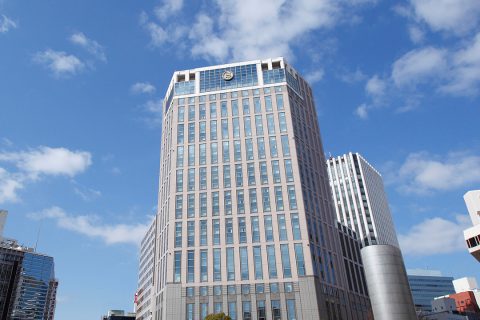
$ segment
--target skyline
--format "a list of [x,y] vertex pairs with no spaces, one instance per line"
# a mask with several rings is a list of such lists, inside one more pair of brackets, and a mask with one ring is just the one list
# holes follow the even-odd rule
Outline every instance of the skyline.
[[[462,195],[470,189],[477,189],[480,181],[480,140],[477,132],[480,61],[480,3],[465,0],[454,11],[449,7],[450,1],[411,1],[392,4],[381,1],[293,1],[288,9],[268,0],[261,5],[246,1],[240,9],[235,2],[188,4],[181,1],[153,1],[143,4],[105,2],[26,4],[5,0],[0,3],[0,74],[0,119],[6,119],[0,125],[0,207],[10,212],[4,235],[32,246],[41,225],[39,251],[54,256],[59,280],[57,318],[61,319],[73,311],[88,307],[81,316],[98,317],[111,308],[131,310],[137,280],[138,244],[156,209],[158,186],[160,131],[159,109],[173,71],[209,65],[282,55],[309,80],[313,88],[325,152],[337,156],[350,152],[360,152],[382,175],[407,269],[430,266],[455,277],[479,275],[476,261],[469,255],[463,240],[463,229],[471,225]],[[267,25],[266,33],[256,34],[255,29]],[[285,41],[278,41],[278,34],[286,33]],[[122,266],[112,271],[111,263]],[[435,234],[425,234],[427,230],[436,230]],[[86,278],[76,279],[80,271]],[[434,4],[438,10],[428,10]]]

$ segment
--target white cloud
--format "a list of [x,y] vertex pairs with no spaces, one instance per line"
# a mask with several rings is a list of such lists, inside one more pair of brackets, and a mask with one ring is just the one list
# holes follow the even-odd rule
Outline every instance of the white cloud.
[[423,30],[418,26],[414,25],[412,25],[408,27],[409,35],[412,42],[416,44],[419,43],[421,43],[424,39],[425,35]]
[[473,184],[480,183],[480,156],[462,152],[450,153],[444,156],[433,155],[426,152],[420,152],[409,154],[403,164],[393,170],[398,171],[391,177],[393,181],[398,184],[400,190],[407,193],[426,194],[434,192],[453,190],[461,187],[465,187]]
[[82,151],[73,151],[63,148],[52,148],[43,146],[38,148],[26,151],[18,152],[0,152],[0,162],[11,163],[17,167],[17,171],[10,172],[0,166],[0,203],[10,202],[14,202],[19,200],[18,192],[25,187],[28,183],[39,180],[43,177],[48,175],[55,176],[59,175],[63,176],[72,177],[85,171],[91,164],[91,153]]
[[10,30],[16,28],[17,28],[17,23],[6,16],[2,14],[0,17],[0,33],[6,33]]
[[399,234],[399,241],[403,253],[407,255],[418,255],[422,256],[451,253],[457,251],[466,251],[466,245],[463,236],[463,230],[472,225],[467,215],[457,215],[455,221],[448,220],[440,217],[431,218],[413,226],[406,234]]
[[108,245],[117,244],[130,244],[139,245],[147,230],[150,223],[140,224],[142,223],[130,224],[105,224],[100,221],[98,217],[90,215],[75,215],[67,213],[61,208],[55,206],[39,212],[30,214],[30,218],[35,219],[51,219],[56,221],[58,227],[84,235],[90,238],[100,239]]
[[156,89],[153,85],[148,82],[140,82],[133,84],[130,89],[131,92],[135,94],[145,93],[148,94],[154,93],[156,90]]
[[49,49],[42,52],[37,52],[34,56],[34,61],[47,67],[56,77],[63,76],[67,76],[76,74],[84,69],[85,65],[80,59],[73,55],[68,54],[62,51],[56,51]]
[[361,104],[361,105],[357,107],[354,113],[360,118],[364,120],[367,119],[368,119],[368,113],[370,108],[371,110],[371,107],[366,104]]
[[147,14],[143,12],[140,17],[140,23],[143,28],[149,33],[151,40],[151,45],[156,47],[160,47],[161,46],[168,41],[169,37],[169,36],[166,30],[156,23],[149,20],[148,16]]
[[377,75],[372,76],[367,82],[365,86],[365,90],[367,94],[376,99],[380,98],[384,95],[387,88],[387,84],[385,80],[382,79]]
[[141,108],[149,115],[143,119],[149,126],[156,127],[160,126],[162,124],[163,106],[163,99],[160,98],[156,100],[150,100],[145,103]]
[[350,84],[364,81],[367,77],[361,70],[357,69],[356,70],[352,72],[346,71],[339,73],[337,76],[340,80],[346,83]]
[[416,19],[424,22],[434,31],[445,31],[451,33],[460,35],[472,30],[478,25],[480,18],[480,2],[477,0],[410,0],[411,5]]
[[85,34],[81,32],[77,32],[77,33],[72,34],[69,39],[74,44],[79,46],[83,48],[98,59],[105,62],[107,60],[104,47],[100,45],[97,41],[87,38]]
[[309,73],[308,72],[305,76],[305,79],[311,84],[313,84],[322,80],[324,76],[325,73],[323,69],[319,69]]
[[425,47],[427,48],[417,49],[410,51],[394,62],[392,69],[392,78],[394,82],[398,87],[411,86],[427,81],[442,75],[447,69],[447,51],[431,47]]
[[170,17],[176,14],[182,9],[183,5],[183,0],[164,0],[161,6],[157,6],[154,10],[156,16],[160,21],[164,21],[168,19]]

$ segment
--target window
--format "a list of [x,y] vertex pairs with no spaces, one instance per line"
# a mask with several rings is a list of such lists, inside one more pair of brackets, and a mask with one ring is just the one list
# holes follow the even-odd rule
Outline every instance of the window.
[[213,288],[213,292],[214,296],[218,296],[222,295],[222,286],[214,286]]
[[223,308],[223,303],[221,302],[215,302],[214,305],[214,313],[221,313]]
[[290,282],[285,282],[284,285],[284,289],[286,293],[290,293],[293,292],[293,284]]
[[240,140],[234,140],[234,161],[241,161],[241,145]]
[[257,280],[261,280],[263,279],[263,275],[262,260],[261,247],[259,246],[254,246],[253,249],[254,264],[255,278]]
[[195,142],[195,123],[193,122],[188,124],[188,143],[192,143]]
[[245,116],[247,117],[244,117],[244,126],[245,136],[249,137],[250,136],[252,135],[251,122],[251,118],[249,116]]
[[265,161],[261,161],[263,162],[259,162],[260,170],[260,178],[261,184],[268,184],[268,180],[267,165]]
[[195,106],[193,105],[189,105],[188,108],[188,121],[195,121]]
[[297,320],[296,313],[295,300],[293,299],[288,299],[286,300],[287,310],[287,320]]
[[199,292],[200,290],[200,296],[204,296],[203,297],[208,295],[208,287],[206,286],[201,286]]
[[243,173],[242,166],[241,164],[237,164],[236,166],[235,164],[235,170],[236,186],[239,187],[243,186]]
[[177,161],[176,163],[177,167],[183,167],[184,161],[184,148],[183,146],[179,146],[177,149]]
[[299,218],[298,214],[291,214],[291,219],[292,229],[293,239],[296,240],[301,240],[301,234],[299,224]]
[[202,217],[206,217],[207,215],[207,194],[205,193],[200,193],[200,216]]
[[227,288],[227,294],[230,295],[235,295],[236,293],[236,286],[234,285],[228,285]]
[[200,185],[199,186],[200,190],[205,190],[207,186],[207,168],[205,167],[200,167],[199,170],[199,181]]
[[279,161],[277,160],[273,160],[272,163],[272,172],[274,183],[280,183],[281,181],[280,174],[280,170]]
[[242,301],[242,316],[243,320],[252,320],[251,307],[251,302],[249,301]]
[[188,221],[187,224],[187,246],[189,247],[193,247],[195,244],[195,221]]
[[247,98],[243,98],[242,101],[243,114],[246,115],[246,114],[250,114],[249,103],[249,99]]
[[237,320],[236,303],[237,302],[228,302],[228,314],[232,320]]
[[224,141],[222,144],[223,152],[223,162],[229,162],[230,160],[229,143],[228,141]]
[[200,141],[206,141],[206,123],[205,121],[201,121],[199,124],[200,131],[199,133],[199,137]]
[[221,120],[222,134],[222,139],[227,139],[229,138],[228,125],[228,121],[227,119],[223,119]]
[[212,192],[212,215],[214,216],[218,216],[219,214],[219,192]]
[[218,170],[218,166],[212,166],[211,169],[211,188],[214,189],[220,188],[219,187],[219,183]]
[[225,191],[224,194],[224,210],[226,215],[231,215],[232,213],[232,200],[231,191]]
[[184,142],[184,124],[178,124],[177,129],[177,144],[183,144]]
[[217,117],[217,107],[216,102],[211,102],[210,105],[210,116],[213,120],[214,119]]
[[175,225],[175,247],[182,247],[182,222],[176,222]]
[[285,114],[284,112],[280,112],[278,115],[279,119],[279,125],[281,134],[282,133],[286,133],[287,131],[287,127]]
[[195,217],[195,194],[188,194],[187,199],[187,216],[188,218],[192,218]]
[[283,211],[284,209],[283,195],[282,191],[282,187],[279,186],[274,188],[275,195],[276,209],[278,211]]
[[267,215],[265,216],[264,217],[265,235],[265,239],[267,242],[270,241],[274,241],[273,232],[272,220],[272,216],[268,215]]
[[271,209],[270,204],[270,198],[269,189],[268,187],[264,187],[263,189],[262,187],[262,199],[263,211],[266,212],[270,212]]
[[269,278],[272,279],[276,279],[277,277],[276,257],[275,252],[275,246],[273,245],[269,245],[266,247],[267,251],[267,258],[269,273]]
[[241,247],[239,248],[240,254],[240,262],[241,276],[241,280],[247,280],[249,279],[248,260],[248,256],[247,247]]
[[225,220],[225,240],[226,244],[233,244],[233,222],[232,218],[228,218],[226,219]]
[[297,270],[298,276],[304,276],[305,274],[305,264],[304,259],[303,248],[301,243],[296,243],[298,244],[294,244],[294,248],[296,257]]
[[270,153],[270,156],[273,158],[278,156],[278,150],[277,146],[276,137],[275,136],[271,136],[270,138],[269,136]]
[[251,213],[255,213],[258,212],[257,196],[256,189],[250,189],[249,192],[250,211]]
[[224,165],[223,168],[223,172],[224,188],[230,188],[231,186],[231,181],[230,166],[228,165]]
[[270,292],[275,294],[279,293],[279,287],[278,283],[270,283]]
[[247,241],[246,225],[246,221],[245,218],[241,217],[243,218],[238,218],[238,225],[239,239],[239,243],[246,243]]
[[293,182],[293,176],[292,161],[290,160],[285,160],[285,166],[286,178],[287,182]]
[[186,319],[189,320],[194,320],[194,304],[192,303],[188,303],[186,306]]
[[251,216],[252,241],[253,242],[260,242],[260,237],[259,222],[259,218],[256,216],[252,217]]
[[266,155],[266,152],[264,138],[257,138],[257,142],[258,154],[259,159],[265,159]]
[[212,164],[216,164],[218,161],[218,144],[215,142],[213,142],[209,145],[211,145],[211,162]]
[[204,143],[199,145],[199,159],[200,165],[205,165],[206,163],[206,144]]
[[283,110],[284,108],[284,103],[283,94],[276,94],[277,108],[279,110]]
[[193,250],[189,250],[188,252],[187,250],[187,282],[194,282],[194,277],[195,271],[194,267],[195,265],[194,256],[194,252]]
[[246,156],[247,160],[252,160],[254,159],[253,144],[253,140],[250,138],[245,140],[246,148]]
[[284,278],[289,278],[292,276],[291,273],[291,267],[290,260],[289,249],[288,244],[281,244],[280,246],[281,252],[281,256],[283,271]]
[[216,281],[221,281],[221,249],[215,248],[217,249],[213,249],[213,280]]
[[205,104],[200,104],[199,107],[199,114],[200,120],[205,120],[206,118],[206,108]]
[[195,190],[195,169],[193,168],[189,169],[188,170],[188,187],[187,185],[188,191],[192,191]]
[[254,163],[249,163],[248,162],[247,167],[248,185],[250,186],[255,185],[255,172]]
[[218,219],[213,219],[212,222],[212,229],[213,241],[213,245],[220,245],[220,220]]
[[287,233],[286,226],[285,215],[283,214],[279,214],[281,215],[277,215],[278,230],[279,234],[279,240],[282,241],[287,240]]
[[266,96],[264,97],[265,101],[265,108],[267,112],[269,112],[273,111],[272,102],[271,96]]
[[178,195],[176,196],[175,207],[175,215],[176,219],[180,219],[182,218],[183,210],[183,197],[182,195]]
[[280,302],[279,300],[271,300],[272,314],[272,319],[275,320],[279,320],[281,319]]
[[200,319],[205,319],[208,314],[208,303],[200,303]]
[[266,319],[265,300],[257,300],[257,314],[258,320],[266,320]]
[[234,252],[234,248],[228,248],[226,249],[227,259],[227,281],[235,280],[235,269]]
[[250,294],[250,285],[248,284],[242,284],[241,287],[241,293],[244,295]]
[[232,100],[231,102],[232,116],[238,116],[239,114],[238,104],[238,100]]
[[245,213],[245,209],[244,192],[241,190],[237,190],[237,214],[241,214]]
[[185,122],[184,121],[185,108],[183,107],[178,107],[178,119],[177,119],[179,123],[181,122]]
[[297,208],[297,204],[295,190],[294,186],[293,185],[287,187],[289,202],[290,210],[296,210]]
[[226,101],[221,101],[221,117],[224,118],[228,116],[227,103]]
[[288,137],[287,135],[282,135],[281,138],[282,150],[284,158],[285,157],[290,156],[290,151]]
[[183,188],[183,170],[177,170],[176,173],[176,190],[177,192],[181,192]]
[[175,251],[174,256],[174,282],[176,283],[180,283],[181,281],[181,256],[182,252],[180,251]]
[[210,139],[213,140],[217,140],[217,120],[211,120],[210,123]]
[[272,114],[267,114],[267,124],[268,132],[271,136],[271,134],[275,134],[275,130],[274,115]]
[[254,97],[254,112],[257,113],[261,113],[261,105],[260,98],[258,97]]
[[233,137],[235,138],[239,138],[240,136],[240,126],[239,119],[237,116],[235,119],[234,117],[232,121],[233,125]]
[[264,134],[263,127],[262,117],[261,115],[257,115],[255,116],[256,134],[258,136],[262,136]]
[[200,220],[200,245],[202,246],[206,246],[207,244],[207,220]]

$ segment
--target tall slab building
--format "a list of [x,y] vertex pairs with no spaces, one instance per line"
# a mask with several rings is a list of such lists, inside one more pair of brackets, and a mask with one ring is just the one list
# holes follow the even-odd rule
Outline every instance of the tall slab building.
[[166,93],[164,101],[158,209],[156,229],[156,247],[154,288],[152,296],[152,318],[156,320],[177,319],[202,319],[208,314],[224,311],[234,319],[276,319],[300,320],[323,319],[366,319],[369,302],[367,296],[358,289],[349,289],[332,200],[312,90],[305,80],[282,58],[221,65],[175,72]]
[[363,247],[370,245],[381,244],[391,245],[398,248],[399,246],[382,179],[380,173],[372,166],[358,153],[350,153],[337,157],[330,157],[327,162],[330,185],[334,200],[337,219],[339,222],[352,228],[357,234],[362,243]]

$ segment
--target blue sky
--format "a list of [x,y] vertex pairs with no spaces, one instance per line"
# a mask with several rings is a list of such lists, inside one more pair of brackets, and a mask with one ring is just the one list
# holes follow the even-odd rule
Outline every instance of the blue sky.
[[40,230],[38,250],[54,256],[60,285],[58,294],[57,319],[96,319],[110,308],[131,309],[137,278],[138,242],[155,211],[157,199],[161,113],[161,102],[173,71],[219,63],[279,56],[285,56],[313,85],[325,151],[334,155],[357,150],[383,174],[398,234],[408,268],[431,268],[456,277],[479,276],[478,265],[463,246],[462,230],[470,224],[462,196],[468,190],[480,187],[480,136],[478,132],[480,80],[480,3],[476,0],[412,0],[399,2],[378,0],[206,1],[159,0],[155,1],[24,1],[0,0],[0,206],[10,212],[4,235],[33,246]]

